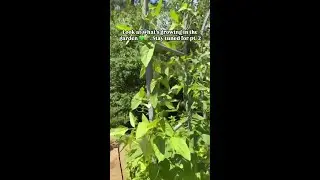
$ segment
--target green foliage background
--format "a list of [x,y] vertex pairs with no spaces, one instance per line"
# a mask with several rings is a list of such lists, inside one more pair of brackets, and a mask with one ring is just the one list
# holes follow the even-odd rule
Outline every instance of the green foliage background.
[[110,97],[110,123],[111,127],[116,127],[120,125],[126,125],[129,120],[128,114],[130,110],[130,103],[133,96],[136,92],[142,86],[144,82],[139,77],[141,65],[139,51],[137,51],[137,42],[132,41],[127,44],[119,41],[119,37],[121,36],[121,32],[116,28],[116,24],[128,24],[134,27],[139,27],[140,22],[136,17],[141,16],[141,9],[135,6],[128,6],[120,11],[115,10],[111,13],[110,30]]

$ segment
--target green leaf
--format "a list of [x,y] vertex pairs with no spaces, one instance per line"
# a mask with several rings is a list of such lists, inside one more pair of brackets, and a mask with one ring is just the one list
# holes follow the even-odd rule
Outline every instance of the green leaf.
[[174,135],[174,131],[170,124],[166,121],[165,124],[165,134],[171,137]]
[[157,93],[155,94],[151,94],[150,101],[151,101],[152,107],[156,108],[158,101],[158,94]]
[[144,136],[148,131],[148,125],[149,123],[145,121],[142,122],[141,121],[138,125],[136,133],[136,139],[138,139]]
[[162,118],[162,120],[160,120],[160,127],[163,132],[166,132],[166,127],[165,122]]
[[157,80],[153,79],[151,80],[150,89],[151,93],[152,93],[157,83]]
[[175,11],[171,9],[170,11],[170,15],[171,19],[177,23],[179,23],[179,16]]
[[154,63],[154,71],[158,73],[161,73],[161,67],[159,63]]
[[182,88],[183,87],[179,85],[175,85],[171,88],[170,92],[174,92],[174,94],[178,94]]
[[141,60],[144,66],[147,67],[152,58],[154,52],[155,46],[154,44],[150,43],[147,45],[145,45],[141,47],[140,52],[141,56]]
[[163,1],[164,0],[159,0],[157,5],[155,11],[154,15],[157,16],[160,14],[161,9]]
[[169,76],[169,67],[166,67],[165,72],[166,75]]
[[162,138],[158,136],[153,140],[153,145],[152,143],[153,149],[154,151],[156,156],[159,161],[160,162],[164,160],[165,158],[165,140]]
[[169,101],[165,101],[166,108],[167,107],[170,109],[175,109],[175,108],[171,102]]
[[144,136],[139,143],[141,149],[145,157],[147,157],[152,154],[153,150],[153,148],[150,141],[149,140],[146,136]]
[[124,24],[118,24],[117,23],[116,28],[120,30],[128,31],[132,30],[132,28]]
[[206,134],[202,134],[202,138],[206,145],[210,145],[210,135]]
[[173,177],[168,176],[168,173],[170,169],[170,161],[167,159],[165,159],[159,163],[160,169],[160,173],[162,177],[167,177],[162,179],[173,179]]
[[161,79],[161,84],[162,84],[168,89],[170,89],[169,82],[167,78],[163,78],[165,79]]
[[178,24],[174,22],[173,22],[170,27],[169,30],[171,31],[175,29],[177,26],[178,28]]
[[146,68],[143,66],[142,65],[140,72],[140,78],[144,78],[143,77],[146,71]]
[[129,113],[130,123],[132,127],[135,127],[135,123],[136,119],[132,113],[132,112]]
[[134,110],[135,109],[141,104],[142,100],[136,97],[133,97],[132,101],[131,99],[131,110]]
[[139,92],[135,95],[131,101],[131,110],[133,110],[137,108],[142,102],[142,100],[145,95],[144,88],[142,87]]
[[142,115],[142,122],[146,122],[149,123],[149,121],[147,117],[143,114]]
[[152,105],[148,103],[149,104],[145,104],[145,102],[143,105],[148,108],[148,109],[152,107]]
[[142,100],[144,98],[146,94],[144,87],[141,87],[138,93],[140,95],[138,97]]
[[148,130],[152,129],[158,126],[158,122],[159,124],[160,119],[155,119],[154,121],[150,122],[148,126]]
[[191,159],[191,154],[189,148],[186,143],[186,140],[179,137],[172,137],[170,140],[172,148],[176,151],[176,153],[181,155],[186,159],[190,161]]
[[188,9],[188,4],[187,3],[183,3],[181,7],[178,11],[178,12]]
[[118,136],[121,135],[119,136],[125,135],[126,131],[128,131],[128,128],[126,127],[117,127],[119,128],[114,128],[110,129],[110,136]]
[[159,164],[150,164],[148,167],[149,175],[150,179],[154,180],[158,180],[160,179],[159,177],[159,173],[160,169],[158,165]]
[[195,119],[199,120],[203,120],[206,119],[201,116],[197,114],[193,114],[192,117]]

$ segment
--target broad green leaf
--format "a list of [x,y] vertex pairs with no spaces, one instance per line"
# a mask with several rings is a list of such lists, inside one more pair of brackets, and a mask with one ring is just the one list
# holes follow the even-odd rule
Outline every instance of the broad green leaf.
[[152,129],[158,126],[158,124],[160,120],[161,119],[156,118],[158,119],[156,119],[148,124],[148,130]]
[[143,77],[146,71],[146,68],[143,66],[142,65],[140,72],[140,78],[144,78]]
[[179,102],[176,107],[176,110],[178,110],[181,102]]
[[179,25],[177,23],[173,22],[170,27],[169,30],[171,31],[175,29],[177,29],[175,28]]
[[116,136],[121,135],[119,136],[125,135],[126,131],[128,131],[128,128],[126,127],[117,127],[119,128],[114,128],[110,129],[110,136]]
[[151,93],[152,93],[157,83],[157,80],[153,79],[151,80],[150,89]]
[[150,43],[149,42],[149,46],[147,45],[142,46],[140,50],[141,58],[141,60],[144,66],[147,67],[152,58],[154,51],[155,47],[154,44]]
[[168,89],[170,89],[169,82],[167,78],[163,78],[165,79],[161,79],[161,84],[162,84]]
[[163,1],[164,0],[159,0],[157,6],[156,6],[154,15],[157,16],[160,14],[161,9]]
[[206,118],[204,118],[196,113],[197,114],[193,114],[192,117],[195,119],[200,120],[204,120]]
[[158,136],[153,140],[152,147],[153,145],[153,149],[157,158],[159,161],[160,162],[164,160],[165,158],[165,140],[162,138]]
[[155,94],[151,94],[150,99],[152,106],[152,107],[156,108],[158,101],[158,94],[157,93]]
[[169,76],[169,67],[166,67],[165,72],[166,75]]
[[131,102],[131,110],[134,110],[135,109],[141,104],[142,100],[135,97],[134,96]]
[[133,110],[137,108],[142,102],[142,100],[145,95],[144,88],[141,88],[139,92],[135,95],[131,101],[131,110]]
[[156,164],[150,164],[148,167],[149,175],[150,179],[155,180],[160,180],[159,173],[160,169],[158,165]]
[[182,117],[179,122],[177,126],[178,126],[186,122],[188,119],[187,117]]
[[141,87],[138,93],[138,97],[141,99],[143,99],[145,97],[146,93],[144,88],[142,87]]
[[161,67],[159,63],[154,63],[154,71],[158,73],[161,73]]
[[143,105],[149,109],[149,107],[150,109],[152,105],[148,103],[148,104],[143,103]]
[[159,122],[161,130],[164,132],[166,131],[166,127],[165,122],[162,118],[162,120],[159,121],[161,122]]
[[165,159],[159,163],[160,169],[160,173],[162,177],[167,177],[164,179],[172,179],[174,178],[167,175],[169,175],[168,173],[170,169],[170,161],[167,159]]
[[172,137],[170,140],[172,148],[176,151],[176,153],[181,155],[186,159],[190,161],[191,159],[191,154],[189,148],[186,143],[186,140],[179,137]]
[[210,135],[206,134],[202,134],[202,138],[206,145],[210,145]]
[[171,19],[177,23],[179,23],[179,16],[175,11],[171,9],[170,11],[170,15]]
[[143,114],[142,115],[142,122],[146,122],[149,123],[149,121],[147,117]]
[[171,137],[174,135],[174,131],[170,124],[166,121],[165,124],[165,134]]
[[146,169],[146,164],[141,161],[138,163],[140,165],[140,169],[141,171],[145,171]]
[[209,92],[210,90],[210,89],[206,87],[201,84],[193,84],[189,90],[188,88],[188,94],[191,90],[196,91],[205,91]]
[[148,130],[148,125],[149,123],[145,121],[142,122],[141,121],[138,125],[136,133],[136,139],[143,137],[147,132]]
[[167,47],[172,49],[171,45],[169,45],[171,44],[165,41],[163,41],[162,44]]
[[140,141],[139,144],[142,151],[145,157],[147,157],[152,154],[153,150],[153,148],[150,141],[149,140],[145,135]]
[[132,127],[136,127],[135,126],[136,119],[132,113],[132,112],[129,113],[130,123]]
[[172,110],[172,109],[176,109],[175,108],[171,102],[169,101],[165,101],[165,103],[166,107],[167,107]]
[[124,24],[118,24],[117,23],[116,28],[120,30],[128,31],[132,30],[132,28]]
[[174,94],[178,94],[183,87],[183,86],[178,85],[174,85],[171,89],[170,92],[174,92]]
[[188,9],[188,4],[187,3],[183,3],[181,7],[178,11],[178,12]]

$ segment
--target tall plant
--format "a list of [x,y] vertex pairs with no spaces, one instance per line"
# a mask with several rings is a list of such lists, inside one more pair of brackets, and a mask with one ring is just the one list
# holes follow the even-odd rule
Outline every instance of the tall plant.
[[[147,98],[145,88],[141,87],[139,91],[131,101],[131,111],[129,117],[132,128],[119,127],[111,130],[111,136],[116,137],[127,145],[129,150],[127,154],[127,167],[130,179],[135,180],[141,179],[158,180],[184,180],[209,179],[210,153],[210,88],[210,53],[209,42],[206,38],[201,41],[195,42],[195,46],[192,46],[193,50],[188,55],[182,56],[172,56],[167,61],[155,53],[156,42],[147,40],[139,43],[141,60],[143,66],[140,72],[143,75],[148,64],[153,60],[153,65],[154,75],[151,84],[151,96]],[[177,29],[188,28],[192,26],[200,31],[203,25],[200,23],[192,23],[197,17],[198,12],[187,3],[179,3],[180,7],[178,10],[170,9],[170,17],[172,22],[171,29]],[[152,28],[154,20],[160,15],[162,4],[162,0],[160,0],[156,6],[150,5],[150,11],[149,15],[143,17],[144,22],[148,23]],[[148,107],[152,106],[155,112],[153,120],[149,121],[145,113],[136,114],[132,112],[140,107]],[[177,94],[182,94],[183,99],[177,98]],[[129,130],[131,130],[130,135],[124,135]],[[190,48],[191,44],[187,44],[186,48]],[[137,121],[141,118],[141,122]]]

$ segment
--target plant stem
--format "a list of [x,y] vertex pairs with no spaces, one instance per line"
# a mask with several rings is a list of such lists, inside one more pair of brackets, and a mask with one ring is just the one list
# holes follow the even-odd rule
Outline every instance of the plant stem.
[[209,9],[204,20],[200,33],[202,36],[204,31],[205,30],[205,26],[209,17],[210,13],[210,9]]

